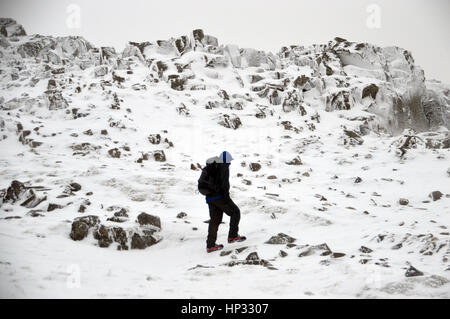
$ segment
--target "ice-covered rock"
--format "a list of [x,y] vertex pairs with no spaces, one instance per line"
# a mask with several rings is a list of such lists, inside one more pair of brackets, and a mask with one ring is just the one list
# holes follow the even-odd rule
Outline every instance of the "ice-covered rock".
[[14,20],[10,18],[0,18],[0,32],[3,36],[7,37],[20,36],[26,36],[26,33],[22,25],[19,24]]

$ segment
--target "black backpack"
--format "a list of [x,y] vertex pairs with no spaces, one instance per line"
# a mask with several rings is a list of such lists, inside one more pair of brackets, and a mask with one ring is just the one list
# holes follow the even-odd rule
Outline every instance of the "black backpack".
[[201,194],[207,196],[213,193],[214,191],[214,176],[212,176],[211,171],[212,167],[209,167],[212,165],[208,165],[202,169],[202,172],[200,177],[198,181],[198,189]]

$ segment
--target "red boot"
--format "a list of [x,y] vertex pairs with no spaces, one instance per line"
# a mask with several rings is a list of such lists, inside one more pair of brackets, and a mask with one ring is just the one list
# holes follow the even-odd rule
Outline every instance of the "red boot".
[[245,236],[241,236],[237,235],[239,236],[233,238],[229,237],[228,239],[228,243],[239,242],[241,242],[247,239],[246,238]]
[[212,251],[217,251],[223,249],[224,246],[220,244],[218,245],[216,244],[215,246],[207,248],[207,253],[214,252]]

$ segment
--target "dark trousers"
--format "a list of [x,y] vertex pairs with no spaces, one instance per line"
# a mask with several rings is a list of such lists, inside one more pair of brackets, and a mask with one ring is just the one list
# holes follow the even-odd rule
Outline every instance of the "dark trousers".
[[240,219],[240,210],[234,202],[229,198],[222,198],[208,203],[210,216],[210,220],[209,224],[207,242],[207,247],[213,247],[216,243],[217,233],[219,226],[222,221],[224,211],[230,218],[230,226],[228,236],[232,238],[238,236],[238,227]]

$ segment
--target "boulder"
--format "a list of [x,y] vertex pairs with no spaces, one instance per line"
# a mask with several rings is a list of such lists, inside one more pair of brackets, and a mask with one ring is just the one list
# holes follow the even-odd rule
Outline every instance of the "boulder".
[[148,141],[152,144],[159,144],[161,140],[161,135],[159,134],[150,134],[148,137]]
[[364,142],[363,138],[356,132],[352,130],[343,129],[343,144],[346,145],[353,145],[351,146],[358,145],[362,145]]
[[241,66],[241,57],[240,52],[238,46],[234,45],[226,45],[224,49],[224,53],[227,55],[230,60],[230,61],[235,68],[240,68]]
[[354,100],[351,96],[350,92],[346,90],[341,90],[341,91],[328,95],[326,99],[326,111],[343,110],[350,110],[354,104]]
[[142,212],[142,213],[138,215],[137,220],[140,225],[149,225],[161,229],[161,222],[159,217]]
[[19,24],[14,20],[10,18],[0,18],[0,32],[3,36],[7,37],[26,36],[26,33],[22,25]]
[[69,104],[67,100],[63,97],[62,92],[59,90],[48,90],[45,92],[45,96],[48,102],[47,105],[49,110],[54,110],[63,109],[67,108]]
[[111,237],[109,228],[103,225],[100,225],[100,226],[96,228],[93,234],[94,238],[98,240],[98,243],[99,247],[105,248],[110,246],[110,245],[113,241],[112,237]]
[[100,223],[98,216],[91,215],[75,218],[72,224],[72,227],[70,235],[71,238],[76,241],[84,239],[88,234],[89,229],[93,227],[94,227]]
[[81,221],[73,221],[70,236],[73,240],[78,241],[84,239],[86,236],[87,238],[88,232],[90,227],[85,223]]
[[434,200],[432,201],[436,201],[440,199],[441,199],[441,198],[443,195],[444,194],[439,191],[434,191],[429,194],[429,196],[430,198]]
[[363,253],[368,254],[372,252],[373,252],[373,250],[367,247],[363,246],[361,246],[359,250],[359,251]]
[[235,114],[223,114],[219,116],[218,124],[223,126],[227,128],[237,129],[238,128],[242,125],[242,123],[239,117]]
[[131,238],[131,249],[144,249],[158,243],[158,240],[152,235],[153,233],[149,231],[144,231],[142,235],[135,232]]
[[180,212],[176,217],[180,219],[184,218],[188,215],[184,212]]
[[114,148],[109,150],[108,149],[108,153],[110,157],[115,158],[120,158],[121,154],[121,153],[118,148]]
[[166,160],[166,156],[163,150],[157,150],[153,152],[152,153],[155,161],[160,162],[165,162]]
[[3,197],[3,202],[8,202],[13,203],[20,199],[21,195],[25,192],[26,188],[24,184],[16,180],[15,179],[7,189]]
[[285,163],[288,165],[303,165],[303,164],[300,157],[298,156],[293,159]]
[[406,278],[407,277],[411,277],[422,276],[425,274],[423,272],[417,269],[411,265],[407,270],[405,273]]
[[261,164],[257,163],[250,163],[249,166],[250,170],[256,172],[254,171],[259,171],[261,168]]
[[296,241],[296,239],[286,234],[282,233],[278,233],[277,235],[273,236],[267,241],[264,243],[269,244],[279,245],[284,244],[288,244],[292,243]]
[[100,65],[94,69],[94,73],[95,77],[101,77],[105,76],[108,72],[108,66],[104,65]]
[[257,253],[258,252],[254,252],[250,253],[246,258],[246,261],[259,261],[260,259]]
[[373,98],[371,99],[375,99],[379,89],[377,85],[373,84],[370,84],[370,85],[364,88],[362,92],[362,96],[363,100],[364,98],[369,96]]
[[323,243],[323,244],[311,246],[306,248],[303,252],[300,253],[298,257],[303,257],[312,255],[318,253],[320,253],[320,256],[325,256],[330,255],[333,253],[332,252],[326,243]]

